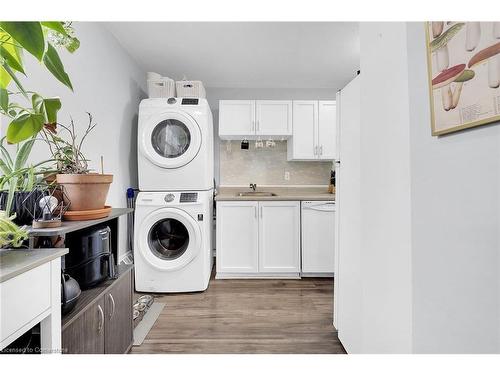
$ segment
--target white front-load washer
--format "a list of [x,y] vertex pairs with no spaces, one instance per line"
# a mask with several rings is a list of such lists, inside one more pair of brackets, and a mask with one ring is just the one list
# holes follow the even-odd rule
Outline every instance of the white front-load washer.
[[213,189],[214,169],[214,149],[213,122],[212,113],[206,99],[196,98],[153,98],[142,100],[140,104],[138,124],[138,168],[139,190],[144,191],[163,191],[204,190]]
[[173,192],[141,192],[137,195],[135,214],[134,244],[135,284],[136,290],[142,292],[184,292],[203,291],[208,287],[213,263],[211,244],[212,230],[213,190],[205,191]]

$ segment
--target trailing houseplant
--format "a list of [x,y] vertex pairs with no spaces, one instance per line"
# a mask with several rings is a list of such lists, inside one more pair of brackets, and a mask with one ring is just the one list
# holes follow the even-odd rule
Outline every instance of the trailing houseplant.
[[69,201],[69,206],[68,211],[83,211],[104,209],[110,185],[113,180],[113,175],[101,173],[91,173],[88,163],[89,159],[86,158],[82,150],[84,143],[90,133],[95,129],[96,125],[93,120],[92,115],[88,112],[88,124],[82,136],[78,137],[74,121],[71,119],[69,127],[59,123],[60,130],[58,134],[51,128],[45,128],[41,134],[43,138],[47,143],[53,158],[56,163],[57,172],[56,179],[57,183],[62,185]]
[[33,138],[17,145],[17,153],[12,157],[4,145],[5,137],[0,140],[0,170],[2,174],[0,177],[0,210],[4,210],[9,218],[12,213],[16,214],[14,221],[18,224],[31,224],[32,218],[31,210],[38,210],[38,201],[43,196],[42,192],[37,193],[35,187],[37,180],[48,170],[40,168],[52,160],[46,160],[33,164],[28,165],[27,162],[33,146],[35,139]]
[[20,227],[16,225],[13,221],[15,215],[10,216],[4,211],[0,211],[0,248],[17,248],[22,246],[24,242],[28,239],[28,233],[25,227]]
[[71,80],[65,70],[56,48],[63,47],[71,53],[78,49],[79,43],[69,22],[48,21],[44,22],[6,22],[0,21],[0,114],[10,118],[6,138],[9,143],[17,143],[31,138],[41,131],[44,126],[50,126],[54,127],[57,123],[57,113],[61,107],[61,100],[57,97],[44,98],[36,92],[25,89],[18,76],[22,75],[26,76],[24,60],[26,54],[30,54],[40,61],[55,78],[73,91]]

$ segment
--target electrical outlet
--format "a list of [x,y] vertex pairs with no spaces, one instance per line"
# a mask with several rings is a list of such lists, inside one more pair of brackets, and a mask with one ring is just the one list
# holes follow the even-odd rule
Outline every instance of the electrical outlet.
[[289,171],[285,171],[284,176],[284,180],[289,181],[290,179],[290,173]]

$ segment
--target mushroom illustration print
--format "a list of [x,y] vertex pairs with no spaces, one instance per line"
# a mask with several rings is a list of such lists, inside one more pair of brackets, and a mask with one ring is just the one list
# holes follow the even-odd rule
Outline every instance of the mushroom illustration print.
[[[436,37],[430,44],[431,52],[435,52],[436,55],[437,67],[439,71],[443,71],[449,67],[449,53],[447,44],[462,28],[466,23],[456,23],[448,28],[445,32]],[[433,27],[433,35],[435,35],[434,26]],[[436,32],[438,29],[436,26]]]
[[[453,94],[450,85],[458,79],[464,71],[466,66],[465,64],[460,64],[443,71],[437,76],[432,80],[432,86],[433,90],[441,89],[443,108],[446,112],[453,108]],[[459,92],[458,96],[461,94]],[[458,104],[458,98],[457,101]]]
[[488,67],[488,84],[490,88],[498,88],[500,85],[500,59],[499,55],[500,51],[500,42],[499,42],[480,51],[473,56],[468,63],[468,67],[472,68],[483,62],[487,61]]
[[442,22],[432,22],[432,28],[433,38],[437,38],[442,33],[444,26],[444,22],[440,21]]
[[455,87],[453,91],[452,98],[452,102],[451,109],[455,108],[458,104],[463,86],[464,82],[466,82],[474,78],[475,74],[476,73],[472,70],[466,69],[455,79]]
[[467,22],[466,31],[466,43],[465,41],[467,51],[473,51],[477,46],[479,42],[481,35],[481,29],[480,22]]

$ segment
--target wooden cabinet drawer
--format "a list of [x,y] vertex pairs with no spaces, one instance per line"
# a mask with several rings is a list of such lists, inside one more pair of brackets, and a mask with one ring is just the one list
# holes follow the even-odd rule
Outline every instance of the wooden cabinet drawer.
[[[2,341],[31,321],[42,314],[48,312],[51,306],[51,263],[46,263],[0,284],[0,341]],[[33,280],[38,280],[34,284]]]

